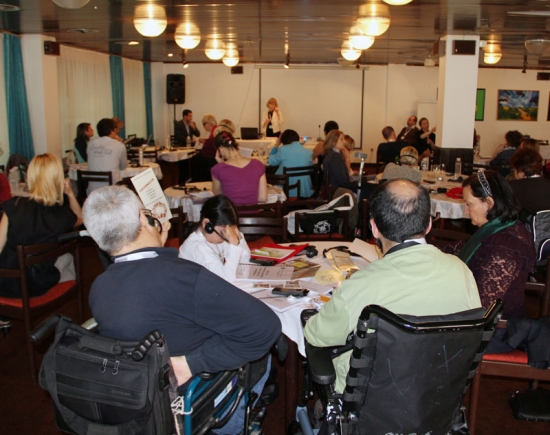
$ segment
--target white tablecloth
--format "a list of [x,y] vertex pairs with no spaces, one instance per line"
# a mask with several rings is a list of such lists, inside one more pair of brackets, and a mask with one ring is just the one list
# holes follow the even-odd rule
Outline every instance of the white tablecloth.
[[[129,166],[125,169],[120,171],[122,178],[132,177],[148,169],[149,167],[152,168],[154,173],[158,179],[162,179],[162,172],[159,165],[157,163],[149,162],[144,162],[143,166],[135,168]],[[80,164],[76,164],[70,165],[69,170],[69,178],[72,180],[77,180],[77,171],[81,170],[85,171],[88,170],[88,163],[82,163]]]
[[[301,322],[300,315],[303,310],[307,308],[314,308],[309,298],[304,298],[304,302],[299,303],[290,309],[283,312],[274,311],[281,321],[283,334],[296,343],[300,354],[305,357],[305,349],[303,329]],[[335,246],[350,246],[352,242],[313,242],[312,245],[314,245],[318,251],[318,256],[311,260],[321,265],[321,270],[328,270],[332,269],[327,259],[323,258],[323,250]],[[368,255],[365,256],[371,261],[375,261],[379,258],[374,245],[367,245]],[[250,292],[254,291],[253,284],[249,282],[237,281],[235,285],[245,291]],[[366,266],[367,262],[361,258],[352,256],[351,259],[360,269]],[[314,278],[304,278],[310,280]]]
[[[184,210],[188,215],[189,221],[198,222],[200,218],[200,211],[205,200],[206,199],[194,199],[183,190],[176,189],[171,186],[163,191],[171,208],[175,208],[182,204]],[[275,186],[268,185],[268,196],[267,203],[273,203],[279,201],[284,201],[287,199],[282,189]],[[212,186],[212,182],[196,182],[187,184],[186,187],[194,186],[201,191],[211,191]]]
[[197,153],[196,149],[192,147],[184,147],[180,148],[177,148],[173,151],[166,149],[159,151],[157,154],[158,159],[163,160],[169,162],[175,162],[189,159]]
[[[454,219],[469,218],[469,215],[465,214],[465,203],[463,199],[454,199],[443,193],[430,193],[431,207],[431,215],[436,217],[439,213],[440,218],[445,219]],[[434,184],[430,184],[423,182],[426,178],[425,174],[423,174],[423,179],[422,186],[431,191],[437,190],[437,188],[443,187],[449,190],[453,188],[462,186],[462,182],[449,182],[448,179],[453,177],[450,176],[443,175],[444,181],[438,181]],[[465,175],[461,175],[464,179],[468,176]]]

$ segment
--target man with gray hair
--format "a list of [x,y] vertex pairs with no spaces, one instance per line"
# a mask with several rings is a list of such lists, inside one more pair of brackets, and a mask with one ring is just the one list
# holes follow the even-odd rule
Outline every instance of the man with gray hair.
[[[263,303],[197,264],[179,258],[176,249],[162,247],[166,240],[169,222],[162,224],[145,209],[136,195],[124,186],[112,186],[94,190],[83,206],[83,219],[89,233],[102,249],[108,252],[114,261],[93,283],[89,297],[90,309],[97,322],[100,334],[123,340],[139,340],[149,332],[156,329],[161,331],[167,340],[179,386],[185,383],[191,375],[202,372],[212,373],[240,367],[265,355],[280,335],[281,325],[277,316]],[[256,385],[261,392],[268,374]]]
[[[379,186],[373,193],[370,207],[372,232],[385,256],[352,275],[349,280],[345,281],[319,313],[308,320],[305,330],[307,342],[320,347],[344,345],[349,334],[355,329],[360,313],[365,306],[372,304],[380,305],[396,313],[421,316],[428,315],[442,315],[480,307],[480,300],[474,277],[466,265],[455,256],[444,254],[434,246],[426,244],[425,235],[431,230],[430,199],[425,189],[410,180],[394,179]],[[335,388],[339,392],[343,392],[351,355],[347,352],[334,359],[337,378]]]

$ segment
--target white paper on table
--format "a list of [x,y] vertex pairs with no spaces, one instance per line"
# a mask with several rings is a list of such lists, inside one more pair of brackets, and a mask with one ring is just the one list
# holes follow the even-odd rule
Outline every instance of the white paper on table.
[[161,222],[164,222],[172,218],[172,214],[168,203],[158,180],[151,167],[131,178],[131,180],[145,208],[151,210],[152,214]]
[[236,280],[245,280],[258,282],[265,281],[287,281],[292,279],[293,268],[280,265],[274,266],[265,266],[250,264],[239,264],[236,274]]
[[308,303],[311,301],[311,297],[315,297],[319,295],[310,291],[309,295],[304,297],[280,296],[276,296],[272,295],[272,289],[264,289],[262,290],[256,290],[248,293],[254,297],[270,306],[271,309],[278,312],[284,312],[298,305]]
[[199,192],[192,192],[191,191],[190,196],[197,198],[209,198],[215,195],[210,191],[201,191]]
[[355,238],[351,245],[349,246],[349,250],[360,255],[366,259],[370,262],[375,261],[379,259],[376,249],[373,245],[367,243],[359,238]]

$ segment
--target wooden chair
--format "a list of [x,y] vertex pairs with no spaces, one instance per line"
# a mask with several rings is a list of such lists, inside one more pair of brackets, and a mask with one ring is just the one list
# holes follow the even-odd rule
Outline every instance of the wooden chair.
[[112,172],[108,171],[104,172],[98,171],[89,171],[77,170],[77,186],[78,192],[77,197],[81,205],[87,197],[87,188],[89,182],[102,182],[107,184],[105,185],[113,185],[112,176]]
[[[310,177],[311,181],[314,191],[312,198],[316,198],[318,193],[316,188],[317,182],[317,177],[318,173],[316,167],[313,165],[309,166],[297,167],[286,167],[283,169],[283,173],[288,175],[290,178],[308,176]],[[301,198],[303,197],[300,195],[300,189],[298,189],[298,197]]]
[[[481,376],[501,377],[533,381],[550,381],[550,368],[545,370],[538,369],[529,365],[527,353],[519,350],[515,350],[511,352],[500,354],[485,354],[479,365],[471,386],[470,393],[469,415],[468,418],[471,435],[474,435],[477,412],[477,406],[479,398]],[[550,296],[550,273],[548,272],[550,265],[550,257],[547,260],[547,271],[544,283],[526,283],[525,291],[533,291],[539,293],[541,300],[541,304],[539,310],[539,316],[548,316]],[[506,321],[500,321],[498,327],[501,329],[506,328]]]
[[281,185],[285,194],[288,200],[290,197],[290,190],[296,188],[298,193],[297,197],[300,197],[300,182],[298,179],[296,183],[291,185],[289,181],[289,175],[285,174],[266,174],[266,179],[268,184],[275,185]]
[[254,216],[269,217],[282,217],[284,208],[283,204],[287,204],[280,201],[273,203],[267,203],[252,205],[245,205],[235,206],[240,217]]
[[[32,381],[36,384],[37,376],[37,366],[34,346],[28,337],[34,327],[34,322],[46,314],[52,314],[66,303],[76,297],[78,308],[78,321],[81,322],[83,318],[83,307],[79,251],[76,240],[66,243],[52,242],[25,246],[17,245],[17,253],[19,265],[19,269],[0,269],[0,277],[18,279],[20,283],[21,298],[0,297],[0,315],[15,319],[24,321],[26,335],[31,377]],[[73,254],[76,276],[75,280],[56,284],[43,295],[34,297],[29,297],[28,278],[28,272],[31,267],[49,260],[53,260],[66,253]]]
[[247,242],[251,242],[264,236],[268,235],[277,243],[283,243],[287,241],[287,222],[285,217],[266,217],[259,215],[252,216],[244,215],[239,215],[239,228],[245,237]]
[[366,242],[372,238],[372,233],[369,225],[370,219],[370,203],[368,199],[362,199],[361,204],[361,239]]
[[431,231],[426,235],[426,239],[427,243],[437,246],[443,242],[456,241],[465,241],[467,240],[472,236],[469,234],[457,231],[448,230],[440,228],[436,228],[432,227]]
[[183,210],[183,206],[181,205],[176,208],[171,208],[172,217],[170,221],[172,225],[170,232],[173,237],[168,238],[165,244],[166,247],[170,247],[179,248],[183,243],[186,237],[185,227],[188,225],[188,215]]

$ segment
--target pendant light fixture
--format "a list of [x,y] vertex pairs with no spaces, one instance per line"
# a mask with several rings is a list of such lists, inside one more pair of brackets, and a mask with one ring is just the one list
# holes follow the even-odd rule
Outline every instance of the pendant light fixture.
[[365,35],[360,26],[357,25],[350,28],[350,33],[349,40],[351,44],[354,49],[365,50],[370,48],[373,44],[376,39],[372,36]]
[[391,19],[388,5],[380,3],[373,2],[361,6],[359,10],[358,24],[360,25],[361,29],[365,35],[374,36],[379,36],[386,32],[389,27]]
[[201,40],[200,29],[193,23],[188,21],[177,26],[174,37],[175,41],[180,48],[184,49],[192,49],[198,46]]
[[208,58],[212,60],[220,60],[224,56],[225,50],[225,46],[224,42],[216,37],[207,40],[205,47],[205,53]]
[[225,54],[222,59],[222,62],[227,66],[231,67],[236,66],[239,62],[239,53],[236,44],[231,42],[232,43],[227,43],[226,46]]
[[167,26],[167,21],[166,12],[164,7],[153,3],[147,3],[149,4],[137,6],[134,12],[134,25],[137,31],[142,35],[148,37],[155,37],[163,33]]
[[349,40],[345,40],[342,44],[341,49],[341,53],[344,58],[345,59],[349,61],[353,61],[358,59],[361,55],[361,50],[358,50],[351,46],[351,44]]
[[60,7],[68,9],[77,9],[82,7],[86,5],[91,0],[53,0],[54,3]]

